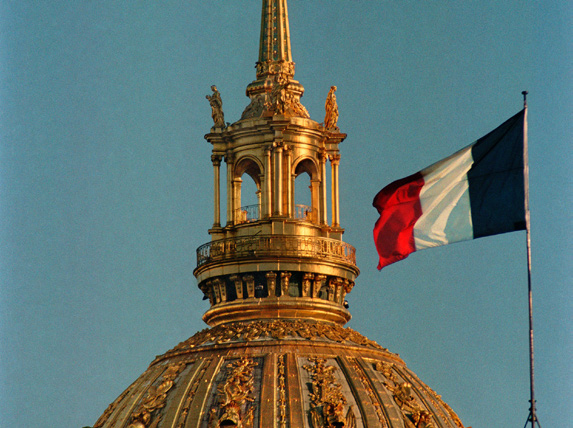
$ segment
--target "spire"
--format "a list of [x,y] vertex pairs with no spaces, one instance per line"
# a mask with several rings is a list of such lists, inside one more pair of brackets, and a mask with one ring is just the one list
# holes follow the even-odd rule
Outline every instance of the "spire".
[[277,116],[310,118],[306,108],[300,103],[300,99],[304,92],[303,86],[298,82],[294,80],[295,64],[292,60],[287,4],[287,0],[263,0],[262,5],[260,42],[259,47],[259,56],[256,66],[256,80],[247,86],[246,93],[251,101],[242,114],[241,120],[255,118]]
[[286,0],[264,0],[262,8],[259,56],[257,67],[257,79],[260,79],[267,75],[279,72],[288,74],[291,78],[294,74],[294,64],[292,61],[288,15]]

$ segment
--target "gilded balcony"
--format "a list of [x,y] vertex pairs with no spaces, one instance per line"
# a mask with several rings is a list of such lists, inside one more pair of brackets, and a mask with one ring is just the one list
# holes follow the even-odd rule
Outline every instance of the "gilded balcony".
[[249,258],[265,258],[270,257],[289,258],[310,258],[356,266],[356,251],[354,247],[342,241],[334,239],[319,237],[272,235],[258,235],[224,239],[214,241],[204,244],[197,249],[197,268],[213,263]]

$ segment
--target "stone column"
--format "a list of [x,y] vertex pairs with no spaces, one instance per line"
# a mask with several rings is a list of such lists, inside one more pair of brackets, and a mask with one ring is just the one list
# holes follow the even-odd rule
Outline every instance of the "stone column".
[[340,161],[340,154],[330,155],[331,167],[331,174],[332,179],[331,182],[331,186],[332,220],[332,227],[340,227],[339,212],[339,191],[338,168]]
[[240,209],[241,207],[241,196],[242,178],[239,177],[232,180],[233,196],[233,218],[235,224],[239,224],[245,222],[247,219],[242,217],[243,214]]
[[214,219],[213,228],[220,228],[220,172],[221,156],[216,155],[212,155],[211,158],[213,164],[214,172]]
[[291,173],[292,165],[292,148],[285,146],[286,159],[286,163],[285,167],[286,171],[285,177],[286,181],[286,201],[282,201],[285,203],[284,211],[287,217],[292,218],[293,216],[294,205],[293,184],[293,177]]
[[283,213],[283,146],[282,142],[277,142],[274,151],[275,156],[274,157],[274,192],[273,215],[281,216]]
[[234,172],[233,174],[234,166],[234,155],[231,153],[227,153],[225,157],[225,161],[227,165],[227,224],[232,226],[234,219],[234,211],[235,207],[234,200]]
[[314,223],[320,223],[320,219],[319,215],[321,203],[321,194],[320,196],[321,183],[320,179],[311,179],[310,186],[311,184],[311,207],[312,205],[311,221]]
[[262,201],[261,197],[262,193],[261,190],[257,190],[256,194],[257,198],[257,208],[258,212],[256,218],[257,216],[257,220],[260,220],[262,217]]
[[326,177],[326,166],[327,156],[324,152],[320,154],[321,183],[320,186],[320,210],[319,208],[320,223],[327,226],[327,200]]
[[272,212],[272,184],[271,161],[271,147],[264,149],[265,163],[264,185],[263,212],[263,217],[267,217],[271,216]]

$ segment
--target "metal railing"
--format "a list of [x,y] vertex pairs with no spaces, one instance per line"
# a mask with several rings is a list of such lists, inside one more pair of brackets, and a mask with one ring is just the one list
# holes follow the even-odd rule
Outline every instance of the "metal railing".
[[[235,224],[240,224],[254,222],[260,220],[261,216],[260,209],[260,205],[255,205],[243,206],[235,211]],[[317,211],[310,206],[300,204],[296,204],[294,208],[294,219],[302,221],[306,221],[316,223],[318,218]]]
[[238,224],[247,223],[257,221],[260,219],[260,207],[257,203],[256,205],[252,205],[244,206],[236,210],[235,215],[235,223]]
[[207,243],[197,248],[197,268],[208,263],[217,262],[239,258],[258,257],[295,257],[322,258],[349,264],[356,265],[356,251],[354,247],[339,240],[329,238],[270,235],[260,235],[244,237],[223,239]]
[[313,210],[311,206],[304,205],[300,204],[296,204],[295,207],[294,218],[299,220],[312,222],[316,222],[318,216],[316,210]]

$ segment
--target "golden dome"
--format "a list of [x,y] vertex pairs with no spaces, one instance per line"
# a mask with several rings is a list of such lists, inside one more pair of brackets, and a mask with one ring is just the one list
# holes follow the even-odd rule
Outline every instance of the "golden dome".
[[[333,85],[325,102],[325,121],[321,124],[311,119],[300,101],[304,89],[295,79],[290,47],[286,0],[263,0],[260,52],[256,78],[246,89],[250,102],[239,121],[229,125],[224,120],[221,95],[214,85],[209,96],[214,126],[205,137],[211,145],[214,182],[214,222],[209,232],[212,240],[197,249],[197,284],[211,304],[202,319],[210,326],[156,359],[142,375],[110,405],[93,428],[324,428],[399,427],[404,428],[463,427],[460,420],[438,395],[416,377],[398,356],[344,325],[350,320],[345,298],[352,289],[359,272],[354,248],[341,240],[344,232],[340,225],[338,169],[340,158],[339,146],[347,136],[337,128],[338,110]],[[295,180],[306,173],[310,180],[309,205],[296,204]],[[246,206],[242,204],[242,178],[255,182],[257,204]],[[221,163],[226,163],[226,224],[221,225]]]
[[244,322],[233,322],[204,330],[154,360],[149,367],[105,412],[93,427],[137,428],[150,427],[221,427],[266,428],[307,427],[311,428],[338,427],[463,427],[458,418],[442,399],[409,370],[400,358],[352,329],[324,322],[276,319]]

